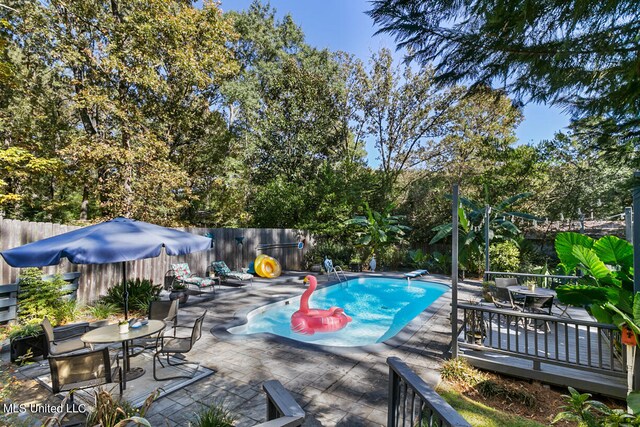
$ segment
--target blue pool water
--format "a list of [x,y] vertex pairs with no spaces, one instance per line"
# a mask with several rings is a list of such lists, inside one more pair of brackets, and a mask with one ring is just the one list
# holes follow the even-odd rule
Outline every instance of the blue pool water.
[[413,319],[429,306],[449,288],[445,285],[431,282],[411,281],[409,286],[406,279],[370,278],[357,278],[343,283],[315,290],[309,301],[310,308],[326,309],[333,306],[342,307],[353,320],[342,330],[329,333],[317,333],[313,335],[305,335],[292,332],[290,328],[290,316],[299,309],[300,296],[261,307],[249,313],[246,324],[228,329],[230,333],[241,334],[270,333],[300,341],[323,345],[347,347],[354,347],[383,342],[393,337]]

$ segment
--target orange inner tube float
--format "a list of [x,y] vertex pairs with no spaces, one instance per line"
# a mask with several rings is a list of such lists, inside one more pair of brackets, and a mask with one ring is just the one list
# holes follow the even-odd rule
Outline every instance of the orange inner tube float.
[[334,307],[325,310],[321,309],[309,309],[308,302],[311,295],[315,290],[317,286],[317,279],[311,275],[307,275],[304,280],[309,283],[309,288],[302,294],[300,305],[300,309],[291,315],[291,328],[293,332],[309,335],[312,335],[317,332],[332,332],[340,330],[347,326],[348,323],[352,321],[352,318],[346,314],[342,308]]

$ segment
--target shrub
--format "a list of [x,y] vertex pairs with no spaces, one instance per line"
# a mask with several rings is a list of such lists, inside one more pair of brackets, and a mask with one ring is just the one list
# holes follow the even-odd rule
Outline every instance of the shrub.
[[[127,284],[129,296],[129,308],[143,311],[147,311],[149,305],[151,301],[157,300],[161,289],[161,285],[154,285],[150,280],[144,279],[138,279],[132,280],[127,280]],[[107,294],[101,298],[101,302],[109,304],[113,304],[120,308],[120,310],[124,310],[124,288],[123,283],[120,283],[108,289]]]
[[346,266],[348,263],[357,253],[353,246],[326,240],[324,241],[317,241],[313,248],[306,253],[304,258],[305,266],[308,270],[313,264],[321,264],[324,260],[326,256],[332,259],[335,266]]
[[406,250],[394,245],[390,245],[379,248],[377,253],[375,254],[376,256],[378,268],[382,267],[386,270],[395,270],[402,265],[404,261],[408,256]]
[[87,425],[94,426],[109,427],[129,425],[126,420],[144,417],[149,408],[159,393],[157,391],[148,396],[144,403],[139,409],[135,409],[128,401],[115,399],[112,394],[104,389],[100,388],[95,393],[95,410],[91,412],[87,418]]
[[42,280],[42,270],[35,268],[28,268],[21,271],[19,278],[20,291],[18,295],[19,308],[18,313],[18,319],[22,322],[32,321],[37,322],[41,321],[45,316],[51,319],[52,323],[57,324],[61,317],[64,319],[65,315],[61,310],[64,311],[64,300],[62,299],[64,292],[60,289],[66,284],[61,275],[55,275],[52,280]]
[[235,418],[228,409],[226,409],[222,403],[214,403],[198,412],[194,421],[191,425],[194,427],[233,427]]
[[450,253],[444,254],[435,250],[430,256],[428,262],[428,270],[432,273],[451,274],[451,262],[452,262]]
[[87,308],[87,310],[94,318],[99,319],[106,319],[110,316],[118,313],[120,310],[119,306],[115,304],[103,301],[99,301],[93,305]]
[[441,372],[441,377],[445,380],[453,382],[458,382],[472,387],[486,380],[486,375],[469,365],[463,358],[459,357],[457,358],[448,360],[444,362]]
[[483,281],[482,284],[482,293],[483,297],[486,302],[492,302],[491,294],[495,289],[495,281]]
[[503,242],[490,245],[489,251],[491,267],[492,271],[496,271],[511,272],[518,271],[520,264],[520,252],[517,245],[513,242]]

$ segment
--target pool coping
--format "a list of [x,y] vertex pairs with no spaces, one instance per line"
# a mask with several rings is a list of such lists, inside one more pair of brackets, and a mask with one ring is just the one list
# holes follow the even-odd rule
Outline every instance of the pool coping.
[[[418,277],[411,281],[430,282],[445,285],[448,289],[408,323],[395,335],[384,342],[355,347],[346,347],[315,344],[296,340],[267,332],[251,334],[231,334],[228,329],[246,324],[250,313],[265,306],[294,298],[302,294],[298,294],[268,298],[260,304],[241,309],[235,315],[234,319],[223,324],[217,325],[209,330],[212,335],[224,341],[244,341],[248,339],[259,339],[268,340],[287,345],[316,352],[343,355],[369,353],[377,354],[392,348],[397,348],[404,345],[417,333],[420,328],[440,310],[441,306],[440,302],[444,299],[451,299],[451,280],[434,276]],[[405,279],[405,276],[375,275],[368,274],[352,277],[348,279],[369,278],[382,278]],[[319,289],[339,284],[339,281],[332,281],[317,285]]]

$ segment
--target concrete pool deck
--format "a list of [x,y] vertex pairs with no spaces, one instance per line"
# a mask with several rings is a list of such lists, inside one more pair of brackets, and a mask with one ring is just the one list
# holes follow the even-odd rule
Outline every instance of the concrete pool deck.
[[[450,343],[451,332],[449,320],[451,293],[447,292],[432,304],[430,320],[410,323],[395,340],[363,349],[351,349],[326,347],[320,348],[266,334],[226,336],[209,332],[232,322],[249,309],[301,294],[305,288],[301,280],[305,272],[291,272],[278,283],[256,280],[253,285],[240,288],[225,287],[214,294],[192,295],[187,305],[180,308],[180,324],[189,325],[206,309],[208,313],[205,319],[202,336],[186,358],[214,370],[214,374],[157,400],[146,415],[152,426],[186,425],[200,409],[215,402],[220,402],[237,417],[236,426],[249,426],[265,421],[266,401],[261,384],[270,379],[279,380],[308,414],[304,426],[386,426],[387,416],[388,368],[385,360],[391,356],[399,357],[430,385],[435,386],[439,379],[439,371]],[[477,298],[480,293],[480,284],[468,282],[459,285],[459,301]],[[448,278],[440,276],[425,276],[421,280],[450,284]],[[376,276],[402,277],[401,273],[375,273]],[[326,283],[324,276],[319,276],[320,283]]]

